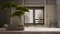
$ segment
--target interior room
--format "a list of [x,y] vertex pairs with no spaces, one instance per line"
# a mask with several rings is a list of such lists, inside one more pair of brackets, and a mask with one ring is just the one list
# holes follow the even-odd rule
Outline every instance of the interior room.
[[[60,0],[0,0],[0,8],[1,8],[1,10],[0,10],[0,31],[4,31],[5,32],[6,31],[6,32],[12,32],[12,31],[15,31],[15,32],[21,32],[21,31],[26,32],[27,31],[27,32],[32,32],[33,31],[34,32],[35,31],[39,32],[39,31],[44,31],[44,32],[50,31],[50,32],[53,31],[54,33],[55,31],[60,31]],[[12,15],[12,17],[9,16]],[[4,8],[2,9],[2,7]],[[21,11],[19,12],[19,11]],[[5,4],[4,4],[5,3]],[[6,10],[5,10],[6,9]],[[21,12],[21,13],[20,13]],[[32,33],[33,34],[33,33]]]

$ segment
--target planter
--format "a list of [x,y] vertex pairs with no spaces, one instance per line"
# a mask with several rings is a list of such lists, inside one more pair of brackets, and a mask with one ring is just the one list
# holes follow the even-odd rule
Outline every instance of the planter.
[[19,26],[10,25],[12,26],[7,27],[7,30],[12,31],[17,31],[24,30],[23,24],[22,26],[18,25]]

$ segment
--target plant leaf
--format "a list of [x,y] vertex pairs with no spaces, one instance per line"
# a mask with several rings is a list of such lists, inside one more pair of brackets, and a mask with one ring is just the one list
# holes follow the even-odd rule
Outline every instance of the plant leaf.
[[16,10],[19,10],[25,12],[29,12],[28,8],[27,8],[23,6],[19,6],[21,7],[17,7]]
[[15,13],[11,14],[11,17],[18,16],[19,17],[25,14],[23,13],[25,12],[19,11],[21,12],[17,11],[19,12],[13,12]]
[[3,10],[7,10],[9,8],[13,7],[17,7],[17,4],[14,2],[5,2],[2,7],[1,9]]

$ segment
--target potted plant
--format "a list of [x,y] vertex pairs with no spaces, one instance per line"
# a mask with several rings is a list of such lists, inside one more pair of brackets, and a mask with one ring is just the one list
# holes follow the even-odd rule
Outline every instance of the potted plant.
[[[14,2],[7,2],[3,4],[2,9],[5,10],[10,9],[8,8],[12,9],[10,8],[15,8],[16,12],[13,13],[9,16],[14,17],[18,17],[20,19],[20,23],[18,23],[17,28],[17,29],[23,29],[23,26],[21,20],[22,17],[20,16],[22,16],[26,13],[24,12],[29,12],[28,8],[27,8],[23,6],[16,6],[18,5]],[[9,27],[15,29],[16,27],[13,25],[11,23]]]
[[19,28],[23,29],[24,25],[23,27],[22,20],[22,16],[26,13],[24,12],[29,12],[28,8],[27,8],[23,6],[18,6],[20,7],[16,7],[16,13],[15,11],[12,15],[11,13],[11,17],[15,17],[15,16],[19,18],[20,22],[21,23],[17,23],[19,24],[17,25],[19,30]]

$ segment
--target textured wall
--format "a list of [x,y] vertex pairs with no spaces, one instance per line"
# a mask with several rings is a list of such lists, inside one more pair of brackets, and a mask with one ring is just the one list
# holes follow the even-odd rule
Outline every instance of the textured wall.
[[27,5],[44,5],[45,1],[46,0],[25,0],[24,4]]
[[58,27],[60,27],[60,0],[56,0],[57,8],[57,13],[56,11],[57,15],[57,21],[58,25],[57,23]]
[[[4,23],[7,23],[7,18],[6,20],[7,16],[6,13],[8,12],[4,12],[0,10],[0,27],[2,27]],[[0,9],[1,7],[2,6],[4,2],[9,1],[7,0],[0,0]]]
[[56,24],[55,18],[57,17],[55,17],[56,5],[46,5],[46,12],[47,24],[46,22],[47,26],[51,27],[55,27],[55,22]]
[[11,1],[16,2],[17,5],[22,5],[23,4],[23,0],[13,0]]
[[[24,4],[27,5],[44,5],[45,4],[45,0],[25,0]],[[56,0],[47,0],[46,4],[47,2],[47,5],[56,5]]]
[[56,0],[47,0],[47,5],[56,5]]

